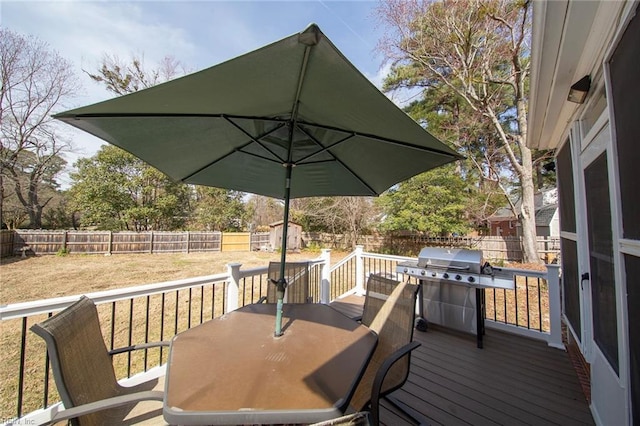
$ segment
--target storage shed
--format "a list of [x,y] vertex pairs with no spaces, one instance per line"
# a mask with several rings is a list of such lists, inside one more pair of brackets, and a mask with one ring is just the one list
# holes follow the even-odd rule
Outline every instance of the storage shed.
[[[293,251],[300,250],[302,247],[302,226],[290,221],[288,223],[288,232],[287,251]],[[276,250],[282,247],[283,225],[283,221],[281,220],[270,224],[270,245],[273,250]]]

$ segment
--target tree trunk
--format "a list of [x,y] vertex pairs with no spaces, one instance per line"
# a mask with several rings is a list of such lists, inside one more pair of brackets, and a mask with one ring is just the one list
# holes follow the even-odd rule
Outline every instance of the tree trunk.
[[0,169],[0,229],[4,229],[4,183],[2,175],[2,171]]
[[521,186],[522,193],[520,217],[522,233],[522,250],[525,263],[540,263],[541,261],[538,255],[537,246],[537,239],[535,219],[534,185],[532,177],[533,169],[531,151],[528,147],[521,146],[522,151]]
[[34,171],[29,178],[28,195],[27,193],[28,204],[28,208],[27,206],[30,221],[29,228],[36,229],[42,229],[42,214],[43,206],[39,204],[38,193],[38,182],[40,181],[40,177]]

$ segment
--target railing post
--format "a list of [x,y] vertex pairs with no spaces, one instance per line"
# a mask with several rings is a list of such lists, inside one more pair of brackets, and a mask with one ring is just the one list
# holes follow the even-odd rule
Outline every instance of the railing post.
[[356,271],[356,284],[355,288],[357,294],[361,295],[365,295],[364,282],[364,273],[363,250],[363,245],[356,245],[355,249]]
[[331,249],[321,249],[321,256],[323,263],[321,269],[320,301],[321,303],[325,304],[329,304],[331,295],[330,268]]
[[562,317],[561,306],[560,277],[560,265],[550,264],[546,264],[549,299],[550,337],[549,335],[548,345],[556,348],[563,349],[565,348],[562,341],[561,322],[561,315]]
[[240,271],[241,263],[230,263],[226,265],[228,272],[229,276],[229,280],[227,290],[225,308],[226,306],[225,313],[238,309],[238,300],[240,279]]

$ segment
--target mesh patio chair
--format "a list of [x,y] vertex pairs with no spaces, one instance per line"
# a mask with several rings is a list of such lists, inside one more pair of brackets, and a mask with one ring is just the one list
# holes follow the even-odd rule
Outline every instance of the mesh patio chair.
[[45,340],[57,389],[65,409],[55,413],[51,423],[69,419],[73,425],[80,426],[92,425],[101,426],[106,425],[157,424],[165,424],[162,418],[162,391],[164,378],[156,379],[134,386],[126,387],[119,384],[116,378],[111,357],[116,354],[134,350],[160,346],[168,346],[169,342],[161,342],[138,345],[108,351],[103,338],[96,307],[92,300],[83,296],[81,299],[57,314],[38,324],[32,325],[31,330]]
[[369,409],[371,424],[377,426],[379,422],[379,403],[381,398],[389,402],[416,424],[427,424],[426,420],[422,415],[389,394],[401,387],[407,380],[409,373],[411,352],[421,345],[420,342],[412,342],[415,316],[416,297],[419,286],[406,282],[400,282],[376,275],[369,275],[362,322],[378,334],[378,344],[351,401],[351,406],[358,411]]
[[378,274],[370,274],[367,280],[366,294],[365,299],[362,316],[358,318],[361,323],[369,327],[384,304],[393,291],[401,282]]
[[[285,303],[313,303],[313,297],[309,295],[309,262],[285,262],[285,278],[287,282],[287,287],[285,293]],[[268,276],[267,295],[260,298],[259,303],[267,302],[268,303],[276,303],[276,292],[275,283],[280,279],[280,262],[270,262],[268,269]]]

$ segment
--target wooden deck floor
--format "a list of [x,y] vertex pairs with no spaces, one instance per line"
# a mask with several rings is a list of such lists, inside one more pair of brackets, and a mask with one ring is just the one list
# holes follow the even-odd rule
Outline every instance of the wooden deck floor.
[[[427,332],[414,331],[414,339],[423,344],[413,353],[410,377],[404,387],[393,394],[401,400],[423,414],[434,425],[590,425],[595,424],[567,352],[549,347],[543,342],[489,329],[484,337],[484,349],[477,349],[474,336],[431,325]],[[350,296],[331,305],[353,317],[362,311],[363,297]],[[385,404],[381,414],[381,423],[391,426],[410,424]]]

